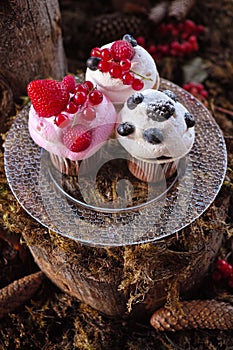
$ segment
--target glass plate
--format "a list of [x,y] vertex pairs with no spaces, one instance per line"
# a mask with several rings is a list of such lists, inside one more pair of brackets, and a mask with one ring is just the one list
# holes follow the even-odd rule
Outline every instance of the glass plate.
[[[207,109],[197,99],[181,88],[169,81],[161,79],[160,90],[170,89],[178,96],[179,100],[196,118],[194,146],[172,179],[163,181],[158,185],[136,181],[128,173],[124,162],[128,156],[122,154],[121,159],[107,156],[106,163],[110,161],[119,162],[119,168],[125,168],[126,178],[119,179],[114,173],[115,165],[110,166],[111,175],[106,187],[100,192],[94,178],[90,179],[81,176],[74,178],[63,175],[56,170],[51,163],[49,155],[34,143],[29,134],[27,124],[30,105],[28,105],[20,112],[9,131],[5,144],[5,169],[7,178],[12,191],[21,205],[33,218],[46,227],[62,235],[86,244],[102,246],[118,246],[152,242],[171,235],[188,225],[199,217],[209,206],[214,200],[220,189],[225,176],[227,161],[226,145],[220,129]],[[108,197],[108,188],[112,186],[111,179],[117,189]],[[105,155],[110,151],[107,147]],[[117,194],[114,199],[113,193]]]

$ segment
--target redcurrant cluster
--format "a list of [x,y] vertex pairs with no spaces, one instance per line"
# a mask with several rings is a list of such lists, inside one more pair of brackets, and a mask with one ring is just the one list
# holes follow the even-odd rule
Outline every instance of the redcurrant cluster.
[[55,116],[54,122],[58,127],[63,128],[69,125],[70,121],[69,117],[66,113],[72,114],[76,114],[78,112],[82,112],[83,117],[87,120],[92,120],[95,116],[95,109],[92,107],[101,103],[103,99],[103,94],[95,88],[91,81],[86,81],[82,84],[80,83],[76,85],[72,83],[70,78],[70,84],[69,89],[71,96],[67,105],[64,111],[59,114]]
[[233,266],[223,259],[219,259],[216,265],[217,269],[213,272],[212,277],[214,281],[218,281],[223,280],[227,281],[228,286],[232,288],[233,288]]
[[87,67],[93,70],[99,69],[103,73],[109,73],[112,78],[121,79],[124,85],[131,85],[134,90],[141,90],[144,86],[141,75],[140,78],[135,77],[136,73],[132,71],[131,66],[131,60],[135,52],[134,48],[137,44],[136,40],[129,35],[125,35],[123,40],[118,40],[114,42],[110,48],[102,48],[96,47],[91,50],[91,57],[87,61]]
[[208,96],[208,92],[205,90],[204,85],[200,83],[191,82],[182,85],[182,88],[189,92],[194,96],[200,100],[203,101],[205,101]]
[[202,25],[197,25],[191,20],[187,19],[183,22],[180,22],[176,24],[168,23],[162,23],[158,28],[158,32],[163,43],[156,45],[152,43],[147,44],[144,37],[138,37],[137,40],[138,44],[146,48],[153,58],[157,60],[166,56],[171,56],[182,57],[187,54],[195,52],[199,49],[197,38],[198,35],[203,34],[205,30]]

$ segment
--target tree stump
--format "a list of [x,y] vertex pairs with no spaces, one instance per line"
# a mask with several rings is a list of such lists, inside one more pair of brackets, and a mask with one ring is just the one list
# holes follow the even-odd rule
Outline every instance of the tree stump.
[[61,24],[61,19],[58,1],[56,0],[23,1],[17,0],[9,0],[0,2],[0,41],[1,45],[0,50],[1,57],[0,74],[0,110],[2,115],[1,119],[6,116],[13,112],[14,103],[18,98],[26,93],[26,87],[29,81],[36,79],[52,77],[55,79],[59,79],[63,77],[66,71],[66,64],[62,41]]
[[182,230],[176,235],[164,239],[154,244],[150,243],[133,246],[126,246],[110,248],[101,248],[82,245],[77,242],[41,228],[38,224],[34,223],[32,227],[27,226],[23,232],[23,236],[36,262],[44,273],[62,290],[96,309],[107,316],[116,317],[121,317],[125,316],[134,319],[147,318],[158,308],[168,302],[174,305],[179,300],[179,296],[184,297],[191,296],[198,288],[206,275],[211,263],[216,256],[222,243],[223,233],[222,221],[227,217],[226,208],[228,207],[229,195],[222,193],[219,198],[202,217],[188,227]]

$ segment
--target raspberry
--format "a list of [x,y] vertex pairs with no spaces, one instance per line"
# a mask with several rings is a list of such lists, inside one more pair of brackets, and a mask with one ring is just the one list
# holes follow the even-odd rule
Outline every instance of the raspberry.
[[90,130],[81,125],[75,125],[75,126],[69,129],[64,133],[63,138],[64,145],[70,150],[73,152],[77,153],[83,151],[88,148],[91,143],[92,134]]
[[46,80],[35,80],[29,83],[27,87],[28,96],[30,97],[33,106],[36,112],[42,117],[50,117],[58,114],[62,112],[65,108],[69,100],[69,93],[67,92],[67,88],[63,86],[63,83],[53,80],[44,79]]
[[126,59],[130,59],[129,60],[133,57],[134,53],[135,52],[133,47],[128,41],[122,40],[118,40],[114,42],[111,47],[111,53],[114,60],[119,61]]
[[67,75],[67,77],[66,75],[62,81],[62,85],[66,90],[69,93],[73,93],[75,89],[75,80],[73,76],[71,75]]

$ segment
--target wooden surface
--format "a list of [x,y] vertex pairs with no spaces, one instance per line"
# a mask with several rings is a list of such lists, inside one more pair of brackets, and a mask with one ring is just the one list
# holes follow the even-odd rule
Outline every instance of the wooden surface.
[[0,105],[0,114],[7,115],[13,110],[13,102],[22,95],[26,95],[26,87],[29,81],[34,79],[52,77],[56,79],[62,78],[66,71],[66,64],[63,47],[61,29],[61,22],[59,6],[57,0],[31,0],[24,1],[18,0],[0,1],[0,93],[1,98]]

